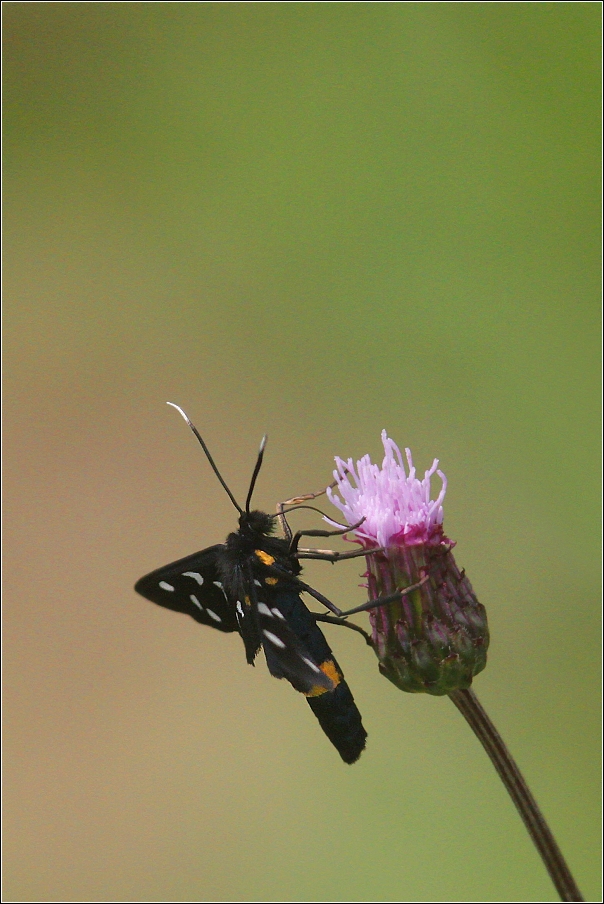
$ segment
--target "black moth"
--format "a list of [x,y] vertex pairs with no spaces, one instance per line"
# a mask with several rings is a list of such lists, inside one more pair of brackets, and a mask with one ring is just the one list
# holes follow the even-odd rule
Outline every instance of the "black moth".
[[[238,530],[228,535],[224,544],[215,545],[151,572],[136,583],[135,590],[145,598],[163,607],[187,614],[200,623],[224,632],[238,632],[242,638],[248,663],[253,664],[257,653],[263,648],[269,672],[275,677],[287,679],[296,690],[303,694],[325,733],[346,763],[356,762],[365,747],[366,734],[359,711],[339,666],[313,614],[305,606],[300,595],[305,590],[334,610],[330,602],[299,579],[301,568],[296,548],[302,532],[285,540],[272,535],[277,517],[250,508],[251,496],[262,461],[265,440],[261,446],[244,509],[238,505],[217,469],[201,436],[182,410],[175,405],[200,441],[216,474],[240,514]],[[306,534],[323,536],[330,532],[314,531]]]

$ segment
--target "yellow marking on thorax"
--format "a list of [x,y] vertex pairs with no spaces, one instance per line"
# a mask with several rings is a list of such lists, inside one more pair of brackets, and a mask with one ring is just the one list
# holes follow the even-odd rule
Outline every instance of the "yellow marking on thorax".
[[247,594],[244,598],[244,602],[247,608],[251,606],[251,601],[249,596]]
[[276,585],[278,582],[278,578],[274,577],[269,577],[265,578],[265,583],[269,585]]
[[262,563],[268,566],[275,564],[275,558],[262,550],[258,549],[254,551],[256,556],[259,558]]
[[327,660],[318,667],[323,671],[326,676],[332,680],[334,684],[334,688],[329,689],[322,686],[316,685],[311,688],[310,691],[304,693],[305,696],[310,697],[316,697],[335,689],[342,679],[341,675],[337,669],[334,662],[330,660]]

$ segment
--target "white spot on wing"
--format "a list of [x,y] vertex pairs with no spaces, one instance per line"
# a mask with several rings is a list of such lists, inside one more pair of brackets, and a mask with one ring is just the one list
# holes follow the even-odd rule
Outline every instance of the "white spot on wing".
[[259,613],[264,614],[262,615],[272,616],[271,610],[269,608],[265,603],[261,602],[259,602],[257,608]]
[[221,623],[222,619],[215,612],[208,608],[207,607],[206,611],[209,616],[214,620]]
[[201,611],[203,611],[203,607],[197,598],[194,594],[190,594],[190,598],[193,603],[197,606],[198,606]]
[[239,615],[243,618],[244,614],[243,608],[241,603],[238,599],[236,603],[236,608]]
[[303,661],[316,673],[320,673],[321,671],[312,661],[305,657],[302,657]]
[[254,584],[259,587],[263,586],[262,585],[261,582],[256,579],[254,579]]
[[269,631],[263,629],[263,634],[276,646],[282,649],[287,645],[282,641],[276,635]]
[[159,585],[162,589],[173,592],[174,591],[174,587],[170,584],[165,581],[161,581],[160,580]]
[[276,607],[271,610],[273,614],[274,615],[282,620],[286,620],[283,614]]
[[184,575],[182,576],[188,576],[192,578],[197,581],[197,582],[200,586],[203,585],[204,581],[202,575],[196,572],[186,572],[182,574]]
[[214,581],[213,584],[220,589],[227,600],[228,600],[226,593],[222,584],[220,581]]

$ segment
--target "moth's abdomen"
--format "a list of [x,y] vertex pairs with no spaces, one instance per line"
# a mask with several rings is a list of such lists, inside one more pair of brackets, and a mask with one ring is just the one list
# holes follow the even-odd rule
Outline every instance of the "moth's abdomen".
[[336,748],[345,763],[352,764],[357,760],[365,748],[367,735],[362,723],[361,716],[348,685],[343,678],[334,690],[326,692],[317,696],[308,696],[307,701],[318,720],[325,734]]

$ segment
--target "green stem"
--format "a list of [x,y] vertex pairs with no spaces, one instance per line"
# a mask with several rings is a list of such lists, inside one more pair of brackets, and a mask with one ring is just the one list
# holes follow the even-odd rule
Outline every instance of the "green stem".
[[482,744],[512,799],[546,867],[562,901],[567,902],[580,902],[584,901],[559,848],[539,808],[515,762],[502,739],[472,690],[454,690],[448,695],[466,720]]

